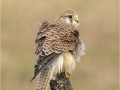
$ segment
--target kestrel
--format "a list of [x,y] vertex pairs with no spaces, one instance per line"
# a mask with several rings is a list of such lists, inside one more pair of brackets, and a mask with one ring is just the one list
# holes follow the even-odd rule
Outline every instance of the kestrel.
[[56,20],[52,21],[43,21],[40,25],[35,42],[37,45],[37,47],[35,53],[37,56],[37,61],[34,67],[34,76],[31,81],[40,73],[40,78],[37,84],[36,89],[37,90],[47,90],[49,84],[51,79],[55,79],[56,75],[62,73],[60,72],[64,72],[66,76],[66,77],[71,74],[74,69],[76,65],[76,61],[78,61],[80,60],[80,56],[84,54],[84,52],[85,46],[83,42],[80,38],[80,34],[78,30],[77,31],[77,27],[80,23],[79,18],[78,20],[78,15],[74,10],[70,9],[63,10],[65,11],[60,12]]

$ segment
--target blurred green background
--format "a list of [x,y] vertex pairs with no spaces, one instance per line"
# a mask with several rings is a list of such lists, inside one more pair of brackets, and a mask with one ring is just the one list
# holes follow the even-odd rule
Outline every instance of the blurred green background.
[[33,67],[36,61],[36,57],[34,54],[35,48],[34,39],[35,41],[37,30],[38,32],[39,22],[40,22],[44,20],[52,20],[56,19],[57,16],[60,11],[62,11],[67,8],[71,8],[75,10],[79,15],[79,18],[81,22],[81,24],[78,29],[80,30],[81,36],[80,36],[84,42],[86,46],[85,54],[86,55],[81,57],[81,62],[77,64],[76,68],[72,75],[70,77],[72,85],[74,89],[75,90],[118,90],[118,81],[119,83],[118,75],[119,77],[118,70],[119,63],[118,58],[118,39],[119,41],[118,34],[118,27],[119,29],[118,20],[118,0],[2,0],[1,2],[2,8],[1,6],[2,14],[1,22],[2,30],[2,66],[2,73],[1,77],[2,81],[2,90],[35,90],[35,87],[39,76],[33,81],[31,83],[29,82],[33,75]]

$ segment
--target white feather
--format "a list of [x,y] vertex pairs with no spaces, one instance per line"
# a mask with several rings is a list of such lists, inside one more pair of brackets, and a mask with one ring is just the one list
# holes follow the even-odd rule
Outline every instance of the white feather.
[[70,74],[71,74],[73,70],[74,70],[76,65],[76,61],[73,56],[70,52],[65,52],[61,55],[60,55],[56,61],[58,62],[55,63],[55,67],[52,78],[54,81],[56,78],[57,72],[58,74],[62,72],[66,72]]
[[52,78],[54,81],[58,72],[58,74],[62,71],[63,63],[63,56],[61,55],[57,58],[56,62],[57,61],[55,64],[55,67]]
[[72,23],[70,22],[70,18],[68,17],[67,17],[65,19],[68,24]]

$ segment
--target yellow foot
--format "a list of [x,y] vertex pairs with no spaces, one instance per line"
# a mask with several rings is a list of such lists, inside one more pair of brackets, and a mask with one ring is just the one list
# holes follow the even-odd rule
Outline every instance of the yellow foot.
[[70,76],[70,73],[65,71],[66,70],[62,70],[62,72],[64,72],[66,77]]
[[66,72],[65,73],[66,77],[70,76],[70,73]]

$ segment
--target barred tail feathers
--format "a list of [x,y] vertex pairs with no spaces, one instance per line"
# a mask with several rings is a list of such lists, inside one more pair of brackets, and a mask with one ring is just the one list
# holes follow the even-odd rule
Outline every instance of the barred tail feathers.
[[51,66],[47,68],[41,72],[40,77],[35,90],[47,90],[48,86],[49,86],[50,80],[52,76],[55,66],[56,65],[51,65]]

